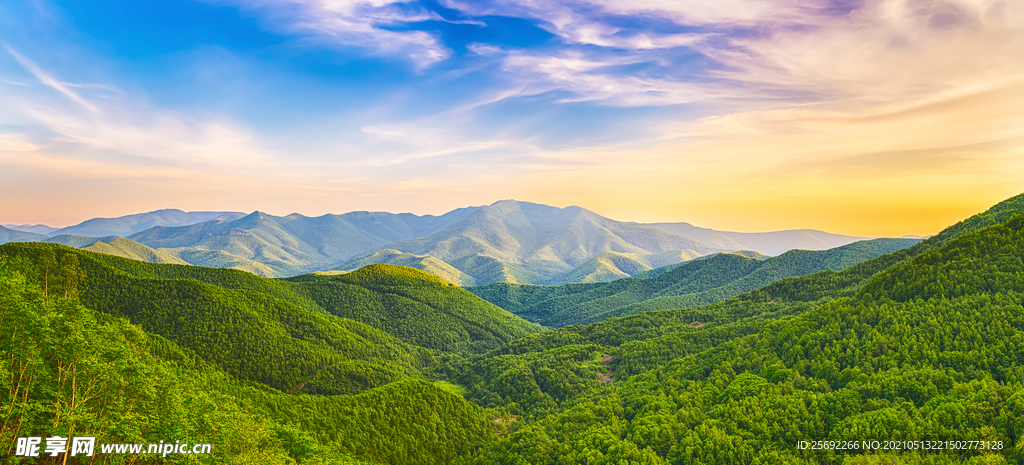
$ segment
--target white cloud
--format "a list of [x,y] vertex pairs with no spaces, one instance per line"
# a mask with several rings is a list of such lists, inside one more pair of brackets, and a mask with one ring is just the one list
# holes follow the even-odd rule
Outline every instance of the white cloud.
[[68,88],[71,87],[65,83],[59,81],[43,70],[35,63],[19,53],[6,44],[3,44],[5,48],[12,57],[36,78],[39,82],[52,88],[63,94],[68,98],[79,105],[93,112],[97,112],[98,109]]
[[[40,83],[46,86],[34,89],[29,85],[19,92],[4,95],[2,101],[7,110],[4,118],[10,122],[18,121],[19,133],[4,134],[0,139],[0,152],[35,152],[31,157],[7,158],[7,164],[51,165],[55,168],[92,164],[103,167],[96,172],[106,172],[113,176],[146,176],[159,169],[195,171],[228,169],[244,173],[249,165],[273,162],[274,154],[262,148],[252,135],[240,127],[225,120],[180,115],[174,112],[151,108],[139,102],[145,99],[126,95],[115,87],[103,84],[76,84],[63,81],[28,57],[5,45],[11,56]],[[98,90],[117,97],[92,100],[72,89]],[[62,99],[54,99],[41,89],[53,89]],[[111,165],[119,165],[121,169],[111,169]]]
[[221,3],[233,4],[261,13],[271,26],[288,33],[304,35],[313,40],[335,45],[361,48],[375,54],[407,59],[421,69],[448,57],[450,53],[434,36],[422,31],[392,31],[381,27],[430,20],[443,20],[438,15],[411,2],[402,0],[288,0],[280,1],[258,0],[212,0]]
[[[504,69],[519,82],[528,82],[531,89],[569,91],[575,96],[561,101],[594,100],[613,105],[657,105],[693,102],[728,103],[732,111],[758,110],[808,104],[839,103],[848,111],[887,111],[891,105],[913,106],[958,93],[974,91],[1024,73],[1024,8],[1024,3],[1011,0],[868,0],[860,2],[773,0],[724,0],[716,3],[699,0],[609,0],[603,1],[549,0],[478,2],[444,0],[445,5],[470,15],[501,14],[535,19],[571,45],[543,53],[505,52],[485,45],[470,49],[490,57],[505,53]],[[649,30],[615,25],[614,16],[635,16],[640,23],[655,17],[713,32],[686,34],[658,34]],[[707,56],[704,64],[682,67],[671,59],[681,52],[664,50],[683,47]],[[616,65],[646,63],[660,68],[656,76],[626,71]]]

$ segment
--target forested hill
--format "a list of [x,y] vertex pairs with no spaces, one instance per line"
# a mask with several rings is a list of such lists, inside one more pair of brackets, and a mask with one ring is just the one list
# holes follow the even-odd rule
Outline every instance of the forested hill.
[[[211,463],[308,464],[628,464],[965,465],[1024,463],[1024,196],[1018,196],[916,245],[844,269],[791,278],[710,305],[641,313],[594,324],[542,331],[433,276],[403,267],[375,266],[339,276],[309,275],[269,280],[245,272],[178,265],[156,265],[49,244],[23,243],[0,245],[0,452],[11,458],[17,436],[95,436],[99,442],[212,442]],[[802,450],[799,441],[967,441],[922,448],[920,442],[898,442],[912,450]],[[193,463],[198,457],[177,456],[166,463]],[[145,459],[108,456],[114,464]]]
[[333,315],[358,321],[383,330],[409,343],[446,352],[465,353],[483,353],[505,343],[531,333],[541,332],[542,328],[481,299],[469,292],[428,273],[411,268],[392,265],[368,265],[354,272],[335,276],[307,275],[286,279],[300,284],[302,289],[322,308]]
[[[456,352],[489,350],[503,343],[541,329],[461,289],[420,271],[398,266],[374,266],[373,272],[353,273],[351,277],[305,276],[286,281],[264,278],[240,271],[182,265],[154,264],[67,248],[55,244],[13,243],[0,246],[0,253],[13,257],[25,257],[39,263],[50,253],[58,263],[65,255],[75,257],[86,274],[81,301],[90,308],[127,317],[151,331],[166,336],[184,346],[225,358],[225,363],[262,363],[255,360],[243,361],[246,351],[278,350],[264,346],[261,334],[291,318],[301,318],[313,333],[303,332],[301,338],[319,342],[303,342],[317,346],[330,338],[319,331],[356,331],[352,336],[337,336],[359,346],[363,341],[384,338],[382,347],[392,347],[391,340],[425,348]],[[242,334],[220,334],[228,329],[211,327],[204,319],[226,318],[222,325],[241,324],[243,314],[253,328]],[[344,353],[364,353],[365,363],[374,363],[382,348],[345,349]],[[296,332],[288,330],[280,336],[289,344],[294,343]],[[186,328],[177,323],[187,317],[193,320],[196,328]],[[404,369],[398,371],[407,372],[413,360],[402,355]],[[344,324],[330,319],[331,314],[351,319]],[[420,351],[399,344],[399,353]],[[173,336],[169,333],[187,330],[198,333]],[[359,279],[375,273],[377,281]],[[220,345],[231,347],[236,353],[227,353]],[[311,366],[320,364],[310,359]]]
[[[742,464],[755,463],[822,464],[1022,463],[1024,442],[1020,435],[1024,404],[1024,224],[1019,196],[918,245],[865,263],[863,269],[794,278],[726,302],[694,309],[644,313],[585,327],[571,327],[518,340],[461,370],[472,398],[486,405],[513,405],[525,416],[536,418],[474,456],[468,463],[632,463]],[[988,450],[971,449],[891,451],[800,451],[795,445],[802,440],[986,441]],[[814,298],[810,301],[782,300],[786,295]],[[863,278],[855,279],[886,263],[895,263]],[[823,288],[793,291],[824,282]]]
[[[229,353],[228,365],[212,351],[194,352],[122,318],[91,310],[74,297],[75,291],[91,294],[80,272],[103,274],[97,266],[85,264],[91,254],[72,254],[54,245],[33,250],[4,247],[0,257],[0,376],[0,453],[3,463],[61,463],[68,454],[25,461],[15,456],[16,437],[95,437],[95,458],[106,463],[325,464],[447,464],[471,454],[500,431],[500,412],[486,410],[430,383],[389,370],[419,367],[402,365],[404,358],[421,353],[361,324],[281,307],[262,314],[260,293],[249,291],[224,292],[190,279],[191,289],[163,280],[165,286],[146,296],[155,305],[138,310],[153,311],[165,292],[189,310],[175,313],[169,323],[180,328],[169,336],[194,338],[198,331],[220,331],[212,340],[193,339]],[[313,380],[321,389],[293,389],[289,393],[252,382],[248,372],[227,373],[250,357],[268,366],[256,366],[271,377],[265,381],[286,380],[288,385],[305,366],[343,359],[335,371],[351,374],[350,385],[364,385],[394,373],[402,378],[354,395],[316,396],[299,392],[342,388],[340,377],[329,383]],[[100,444],[153,443],[211,444],[210,455],[166,455],[102,454]],[[227,306],[221,319],[200,307],[214,297],[225,297],[214,304]],[[221,339],[253,349],[241,354],[233,352]],[[59,256],[56,270],[46,267],[48,250]],[[157,329],[155,317],[143,319],[142,324]],[[370,359],[360,359],[359,351],[371,347]],[[133,282],[128,288],[138,292],[146,284]],[[70,257],[83,257],[81,268]],[[256,343],[233,338],[233,332]],[[85,463],[72,456],[66,463]],[[189,315],[194,311],[202,318],[198,321]],[[344,351],[331,352],[338,343]]]
[[625,278],[607,283],[571,284],[560,286],[537,286],[500,283],[468,288],[471,292],[526,319],[548,326],[561,326],[573,324],[585,324],[647,311],[691,307],[717,302],[767,285],[785,278],[810,274],[824,270],[841,270],[869,259],[914,245],[919,240],[905,239],[876,239],[857,242],[825,251],[792,250],[776,257],[761,259],[746,255],[725,253],[670,266],[669,270],[650,278]]

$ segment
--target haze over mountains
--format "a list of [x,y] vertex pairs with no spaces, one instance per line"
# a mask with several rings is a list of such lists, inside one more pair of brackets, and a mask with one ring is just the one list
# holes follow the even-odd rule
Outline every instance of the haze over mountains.
[[7,227],[0,226],[0,243],[31,241],[36,241],[47,238],[46,236],[39,234],[17,230],[7,228]]
[[544,286],[498,283],[468,288],[471,292],[519,316],[546,326],[558,327],[574,324],[587,324],[648,311],[696,307],[722,301],[734,296],[757,289],[786,278],[806,275],[826,270],[839,271],[882,255],[904,249],[919,243],[919,239],[897,239],[884,238],[856,242],[824,251],[792,250],[778,256],[770,257],[754,253],[721,253],[663,267],[610,282],[569,284],[558,286]]
[[54,228],[44,225],[5,225],[8,229],[12,229],[50,236],[66,235],[74,235],[92,237],[119,236],[124,237],[157,226],[165,226],[169,227],[184,226],[209,221],[230,221],[243,217],[245,213],[235,212],[186,212],[175,209],[164,209],[151,212],[130,215],[114,218],[94,218],[75,225],[63,228]]
[[369,264],[395,264],[422,269],[457,285],[482,285],[497,282],[557,285],[578,282],[606,282],[714,253],[747,250],[775,256],[791,249],[824,250],[864,239],[811,230],[752,233],[720,232],[683,223],[644,224],[612,220],[580,207],[560,208],[506,199],[486,206],[460,208],[439,216],[372,212],[354,212],[311,217],[295,214],[280,217],[257,211],[248,215],[235,212],[187,212],[169,209],[115,218],[97,218],[42,234],[30,231],[47,231],[46,225],[23,225],[0,229],[0,242],[36,241],[50,242],[159,263],[178,263],[245,270],[268,278],[331,270],[351,271]]
[[[924,240],[874,239],[823,251],[796,250],[771,258],[752,252],[713,254],[612,282],[553,286],[497,284],[467,290],[416,269],[375,264],[338,276],[308,274],[272,280],[234,270],[150,263],[52,244],[16,243],[0,246],[0,335],[11,355],[6,381],[22,396],[11,403],[9,436],[22,437],[54,431],[89,431],[100,443],[211,442],[213,462],[350,464],[555,464],[575,463],[816,464],[828,462],[977,465],[1024,463],[1019,436],[1024,415],[1024,310],[1024,198],[1021,194]],[[989,452],[957,447],[931,451],[926,461],[913,450],[889,454],[848,451],[843,455],[820,455],[794,447],[794,437],[814,441],[893,441],[982,442],[998,445]],[[114,237],[88,246],[142,255],[145,245]],[[534,325],[516,314],[562,320],[554,330]],[[415,262],[419,256],[391,249],[381,254]],[[64,406],[85,394],[93,395],[67,415]],[[484,289],[500,306],[473,295]]]
[[768,255],[779,255],[789,250],[795,249],[812,250],[826,250],[871,238],[848,236],[807,229],[754,233],[719,231],[706,228],[697,227],[685,222],[677,223],[654,223],[648,224],[670,233],[692,238],[717,248],[736,250],[749,250],[758,252]]

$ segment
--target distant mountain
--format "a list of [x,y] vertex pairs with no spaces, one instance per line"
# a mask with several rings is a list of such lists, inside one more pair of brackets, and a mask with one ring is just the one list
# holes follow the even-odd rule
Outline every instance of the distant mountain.
[[[663,266],[649,270],[636,273],[631,277],[638,278],[653,278],[661,275],[678,267],[686,264],[688,262],[680,262],[678,263]],[[773,257],[758,252],[746,250],[742,250],[740,251],[730,251],[729,254],[759,260],[766,260]],[[711,258],[719,254],[713,254],[697,258],[704,259]]]
[[685,222],[677,223],[653,223],[647,224],[673,234],[692,238],[718,248],[730,250],[750,250],[773,256],[795,249],[810,250],[826,250],[869,238],[834,234],[816,230],[807,229],[754,233],[748,233],[721,231],[697,227]]
[[[128,237],[132,240],[175,256],[192,264],[251,269],[256,262],[265,266],[272,272],[258,271],[265,276],[287,276],[330,269],[351,270],[370,264],[398,264],[436,273],[450,282],[468,285],[495,282],[547,283],[571,272],[590,259],[607,251],[649,257],[636,260],[659,264],[677,261],[720,251],[697,241],[673,235],[652,227],[610,220],[578,207],[559,208],[514,201],[502,201],[488,206],[457,209],[442,216],[361,212],[311,218],[296,214],[280,217],[257,212],[232,221],[212,221],[180,227],[155,227]],[[596,268],[586,275],[601,275],[606,280],[605,273]],[[653,267],[647,264],[636,269],[642,271]]]
[[12,230],[47,235],[57,230],[59,228],[54,228],[46,225],[40,224],[33,225],[27,224],[13,225],[15,224],[4,224],[2,226]]
[[389,242],[421,236],[453,222],[472,212],[475,208],[462,208],[441,216],[385,213],[381,212],[353,212],[340,215],[325,215],[318,217],[308,217],[297,214],[278,217],[258,211],[233,221],[214,221],[179,227],[155,227],[128,237],[156,249],[165,250],[193,264],[208,266],[253,268],[253,263],[263,265],[269,272],[259,273],[269,276],[289,276],[336,267],[357,255],[379,247]]
[[391,249],[384,249],[358,259],[350,260],[334,270],[353,271],[372,264],[386,264],[404,266],[419,269],[442,279],[449,283],[462,286],[469,286],[475,283],[475,279],[439,259],[433,257],[406,253]]
[[192,265],[199,266],[240,270],[264,277],[275,277],[280,275],[273,268],[260,262],[248,259],[220,250],[209,250],[186,247],[182,248],[165,248],[156,250]]
[[96,237],[113,236],[125,237],[138,232],[157,226],[177,227],[210,221],[230,221],[243,217],[244,213],[232,212],[186,212],[175,209],[165,209],[146,213],[136,214],[114,218],[94,218],[73,226],[63,228],[46,233],[51,236],[65,234]]
[[153,263],[189,264],[189,263],[163,251],[159,251],[134,241],[117,236],[93,237],[64,234],[52,237],[37,238],[33,241],[40,242],[55,243],[84,250]]
[[111,255],[119,256],[125,258],[152,263],[165,263],[185,265],[189,263],[165,252],[156,250],[134,241],[123,238],[117,237],[107,241],[97,240],[90,245],[81,248],[84,250]]
[[665,266],[688,261],[703,256],[692,250],[675,250],[651,254],[635,254],[615,252],[604,252],[588,260],[570,272],[546,284],[555,285],[573,283],[588,283],[605,282],[631,276]]
[[[282,277],[329,270],[351,271],[370,264],[398,264],[437,274],[450,283],[467,286],[503,282],[551,285],[606,282],[641,273],[655,272],[658,268],[725,251],[778,255],[794,248],[821,250],[852,242],[860,238],[809,230],[750,233],[720,232],[683,223],[642,224],[616,221],[576,206],[561,208],[506,199],[486,206],[461,208],[439,216],[364,211],[311,217],[295,214],[280,217],[257,211],[248,215],[232,212],[186,212],[168,209],[116,218],[95,218],[74,226],[49,231],[49,238],[16,231],[0,232],[0,241],[46,241],[81,248],[96,246],[92,249],[162,263],[182,262],[200,266],[240,269],[266,277]],[[109,250],[114,237],[125,237],[151,250],[139,255],[127,249],[139,249],[124,242],[125,250]]]
[[881,255],[912,246],[920,241],[911,239],[873,239],[823,251],[792,250],[779,256],[762,259],[752,254],[723,253],[665,267],[669,270],[650,278],[626,278],[606,283],[574,284],[559,286],[526,286],[504,283],[468,288],[475,294],[526,319],[548,326],[562,326],[572,324],[586,324],[645,311],[692,307],[721,301],[789,277],[801,276],[825,270],[840,270]]
[[110,242],[120,237],[115,235],[102,237],[84,236],[68,234],[63,234],[35,240],[41,242],[55,243],[76,248],[84,248],[90,246],[98,241],[103,242]]
[[651,226],[615,221],[579,207],[558,208],[532,203],[507,200],[479,208],[458,221],[423,237],[390,243],[382,247],[408,253],[436,257],[471,276],[480,284],[498,282],[543,283],[556,280],[592,258],[606,252],[646,255],[672,251],[688,250],[700,256],[721,251],[696,240],[672,234]]
[[0,243],[36,241],[47,238],[46,236],[39,234],[28,232],[9,229],[5,227],[0,226]]

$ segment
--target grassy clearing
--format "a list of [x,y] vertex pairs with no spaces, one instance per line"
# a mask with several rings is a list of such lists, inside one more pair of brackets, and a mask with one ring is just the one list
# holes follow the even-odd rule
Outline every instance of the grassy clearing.
[[465,397],[466,391],[465,387],[449,381],[445,380],[436,380],[433,384],[438,387],[444,390],[452,393],[457,395],[461,397]]

